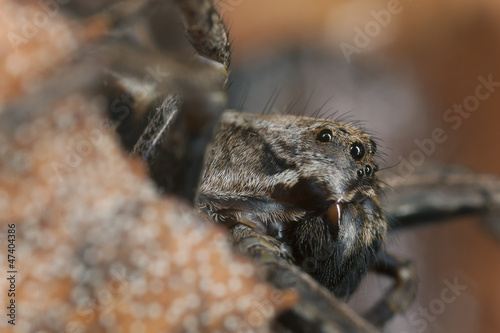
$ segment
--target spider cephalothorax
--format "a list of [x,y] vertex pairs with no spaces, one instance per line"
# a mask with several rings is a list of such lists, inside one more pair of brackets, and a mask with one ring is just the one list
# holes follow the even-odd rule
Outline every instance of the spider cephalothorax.
[[241,224],[256,232],[270,236],[280,242],[283,248],[289,249],[294,260],[319,281],[341,297],[352,292],[372,261],[372,257],[385,238],[387,227],[385,218],[376,199],[376,191],[379,187],[375,174],[377,167],[375,160],[376,145],[369,135],[346,123],[287,115],[256,115],[232,112],[226,112],[222,119],[206,156],[205,167],[198,193],[198,205],[209,217],[232,228],[233,238],[239,239],[243,236],[248,236],[248,230],[242,231]]

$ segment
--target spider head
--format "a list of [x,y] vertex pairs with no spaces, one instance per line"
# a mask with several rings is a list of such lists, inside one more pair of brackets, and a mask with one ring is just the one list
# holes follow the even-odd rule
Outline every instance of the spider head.
[[[246,225],[251,225],[259,232],[273,237],[291,247],[295,261],[323,284],[340,296],[349,294],[354,288],[366,271],[374,253],[384,240],[387,227],[385,219],[376,197],[379,186],[377,178],[376,145],[370,136],[354,126],[340,122],[287,115],[255,115],[230,112],[225,114],[217,130],[210,148],[207,152],[205,167],[198,193],[198,206],[210,217],[231,227],[241,222],[243,216]],[[308,263],[314,263],[314,269],[307,268]]]

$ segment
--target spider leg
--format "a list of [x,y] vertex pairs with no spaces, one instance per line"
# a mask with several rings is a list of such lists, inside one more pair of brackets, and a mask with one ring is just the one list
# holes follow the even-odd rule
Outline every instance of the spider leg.
[[[208,143],[214,121],[225,108],[227,98],[224,88],[226,83],[230,58],[230,48],[227,32],[221,18],[211,1],[203,0],[174,1],[181,12],[188,37],[199,56],[187,61],[168,54],[163,54],[153,49],[143,53],[161,55],[166,59],[142,64],[143,72],[131,71],[119,65],[111,68],[116,78],[118,89],[132,95],[134,103],[134,117],[130,117],[118,130],[127,149],[140,156],[147,165],[151,176],[160,189],[179,195],[189,200],[193,199],[202,165],[204,148]],[[151,74],[151,70],[160,75],[146,74],[147,78],[161,79],[145,81],[144,68]],[[133,91],[140,92],[133,95]]]
[[228,33],[223,21],[218,12],[215,8],[211,0],[174,0],[181,10],[188,38],[193,46],[200,55],[207,58],[215,61],[223,65],[226,71],[230,64],[231,53]]
[[[394,221],[393,229],[444,220],[452,217],[469,214],[497,213],[500,208],[500,177],[476,173],[461,167],[454,166],[452,167],[434,166],[422,170],[405,178],[400,177],[389,179],[386,183],[391,187],[383,190],[388,202],[383,201],[382,204],[390,221]],[[493,231],[497,230],[497,238],[500,234],[498,220],[491,219],[486,221],[492,223],[491,227]]]
[[278,288],[283,289],[293,288],[299,294],[299,298],[293,308],[279,315],[273,324],[274,332],[289,332],[348,333],[352,332],[367,333],[374,333],[378,332],[375,328],[355,313],[345,304],[336,298],[333,294],[293,263],[291,256],[276,239],[259,233],[249,226],[239,224],[232,227],[230,231],[233,244],[239,252],[250,256],[260,264],[264,278]]
[[161,106],[158,107],[153,117],[135,145],[132,152],[141,156],[143,160],[147,162],[152,159],[156,148],[160,142],[162,137],[175,120],[178,114],[181,102],[179,95],[171,94],[166,97]]
[[278,332],[290,332],[349,333],[353,332],[366,333],[374,333],[379,332],[376,328],[353,311],[344,303],[335,297],[308,274],[301,270],[296,265],[275,263],[268,263],[264,265],[267,275],[267,279],[275,286],[279,288],[292,288],[298,292],[300,296],[299,299],[293,307],[279,315],[275,323]]
[[417,278],[415,266],[411,261],[405,260],[388,254],[383,251],[378,251],[376,259],[376,263],[373,269],[377,272],[391,277],[395,280],[395,284],[386,294],[364,317],[371,323],[378,328],[382,328],[388,320],[392,318],[394,314],[403,312],[410,306],[416,294],[417,288]]

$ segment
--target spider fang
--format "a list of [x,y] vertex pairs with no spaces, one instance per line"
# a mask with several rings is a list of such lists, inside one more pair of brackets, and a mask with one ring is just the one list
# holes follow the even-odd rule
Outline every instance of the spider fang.
[[342,215],[343,209],[344,208],[342,203],[336,203],[330,207],[327,213],[328,219],[328,220],[337,231],[338,232]]

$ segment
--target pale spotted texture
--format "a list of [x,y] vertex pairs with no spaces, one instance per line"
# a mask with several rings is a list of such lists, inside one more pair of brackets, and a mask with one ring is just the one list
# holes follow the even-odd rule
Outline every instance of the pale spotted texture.
[[[0,332],[199,332],[269,331],[269,322],[277,312],[290,306],[295,298],[295,293],[275,290],[258,279],[255,266],[249,261],[234,256],[226,239],[226,233],[198,216],[191,207],[174,198],[163,198],[158,195],[139,160],[126,156],[103,114],[104,101],[98,97],[74,93],[48,107],[41,105],[38,115],[26,121],[12,122],[12,113],[0,108],[0,247],[3,254],[0,269],[6,273],[7,225],[14,223],[16,231],[16,302],[18,313],[15,327],[7,324],[4,313],[0,322]],[[22,66],[16,63],[7,69],[5,64],[10,56],[9,43],[2,35],[0,57],[1,95],[4,102],[23,95],[23,91],[31,89],[41,76],[29,71],[35,63]],[[22,53],[30,59],[45,52],[51,54],[50,61],[44,62],[47,74],[55,69],[49,66],[71,49],[57,53],[48,39],[34,43],[34,38]],[[13,23],[17,14],[31,10],[0,0],[0,9],[8,8]],[[0,281],[1,305],[5,310],[8,300],[5,296],[8,281],[2,277]],[[48,26],[35,37],[52,31]],[[58,18],[49,22],[57,27]],[[0,24],[10,24],[4,17]]]
[[[255,267],[245,260],[233,257],[225,232],[202,220],[186,205],[173,198],[159,199],[139,162],[126,157],[100,116],[99,101],[86,101],[82,95],[71,95],[43,117],[1,134],[0,171],[0,203],[1,247],[6,250],[7,223],[15,223],[17,232],[16,266],[18,273],[18,291],[16,298],[20,313],[15,332],[32,332],[42,329],[52,332],[106,331],[127,332],[181,332],[234,331],[239,328],[251,328],[257,331],[268,331],[268,321],[279,310],[290,304],[292,294],[273,290],[255,278]],[[7,280],[1,279],[0,290],[7,290]],[[0,325],[2,331],[8,327],[3,319]]]
[[0,69],[2,76],[0,83],[0,106],[4,105],[13,99],[20,97],[24,93],[28,93],[39,87],[43,79],[63,65],[81,46],[83,42],[91,40],[105,32],[108,24],[105,20],[92,20],[83,24],[75,20],[71,20],[65,17],[64,7],[69,2],[65,0],[15,1],[0,0]]

